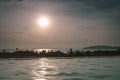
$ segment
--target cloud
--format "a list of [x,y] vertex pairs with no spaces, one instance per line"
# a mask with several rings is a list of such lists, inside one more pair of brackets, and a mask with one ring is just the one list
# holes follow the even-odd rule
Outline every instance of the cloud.
[[[109,44],[114,45],[118,44],[119,46],[120,40],[119,36],[120,32],[119,33],[120,26],[119,28],[120,22],[119,24],[120,18],[120,4],[119,6],[120,1],[118,0],[26,0],[19,4],[4,2],[0,3],[0,25],[0,44],[1,44],[5,43],[7,47],[7,44],[16,44],[13,46],[21,46],[19,47],[25,46],[29,46],[34,47],[32,46],[43,47],[41,46],[48,47],[55,47],[56,45],[60,47],[79,47],[88,45],[101,44]],[[45,31],[40,29],[34,22],[42,14],[48,15],[50,18],[52,22],[49,29]],[[0,47],[4,47],[2,46],[0,46]]]

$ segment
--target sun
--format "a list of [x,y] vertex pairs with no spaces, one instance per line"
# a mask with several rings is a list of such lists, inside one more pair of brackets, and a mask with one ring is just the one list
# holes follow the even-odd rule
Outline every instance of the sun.
[[38,20],[38,25],[39,23],[40,27],[44,27],[48,26],[49,22],[48,18],[44,17],[42,17]]

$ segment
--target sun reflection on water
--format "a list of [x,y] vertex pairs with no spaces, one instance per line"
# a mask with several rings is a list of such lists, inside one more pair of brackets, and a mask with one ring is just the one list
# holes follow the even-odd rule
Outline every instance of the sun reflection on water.
[[54,51],[56,50],[54,49],[34,49],[35,52],[42,52],[44,50],[47,52],[49,52],[53,50]]
[[[58,68],[56,68],[55,64],[51,64],[52,62],[48,62],[52,60],[46,59],[46,58],[42,58],[37,60],[36,62],[34,63],[34,66],[35,66],[34,70],[32,70],[32,74],[34,75],[33,80],[50,80],[50,79],[48,79],[48,76],[46,76],[52,73],[54,74],[54,72],[58,72],[54,70]],[[52,79],[51,79],[52,80]]]
[[37,80],[47,80],[43,78],[39,79],[34,79]]

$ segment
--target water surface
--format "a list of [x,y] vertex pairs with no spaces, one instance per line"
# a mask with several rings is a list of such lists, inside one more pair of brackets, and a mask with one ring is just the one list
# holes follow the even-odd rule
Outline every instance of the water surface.
[[0,59],[0,80],[120,80],[120,58],[118,57],[105,57],[101,58],[30,58],[28,59],[24,58],[20,59],[16,58],[6,59]]

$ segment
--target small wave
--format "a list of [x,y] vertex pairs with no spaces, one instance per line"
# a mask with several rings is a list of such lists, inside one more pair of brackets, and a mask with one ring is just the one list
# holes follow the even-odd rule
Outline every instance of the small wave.
[[0,76],[0,80],[8,80],[10,78],[8,77]]
[[29,75],[27,73],[23,72],[19,72],[14,74],[15,76],[24,75]]
[[84,75],[76,72],[69,73],[66,73],[60,72],[62,73],[54,74],[48,74],[45,76],[77,76]]
[[89,70],[96,71],[100,71],[97,69],[91,69]]
[[7,64],[14,64],[16,63],[10,62]]
[[106,75],[94,75],[96,74],[90,76],[88,77],[97,78],[106,78],[110,76]]
[[0,63],[0,65],[5,65],[5,63]]
[[88,65],[79,65],[82,67],[86,67]]
[[99,64],[91,64],[89,65],[95,66],[99,66]]
[[71,72],[73,73],[61,73],[58,75],[65,76],[78,76],[82,74],[75,72]]
[[45,68],[38,68],[37,71],[43,71],[43,69],[46,71],[53,71],[57,69],[51,68],[43,67]]
[[114,66],[103,66],[107,68],[112,68]]
[[70,79],[63,79],[66,80],[85,80],[83,79],[77,78],[74,78]]

